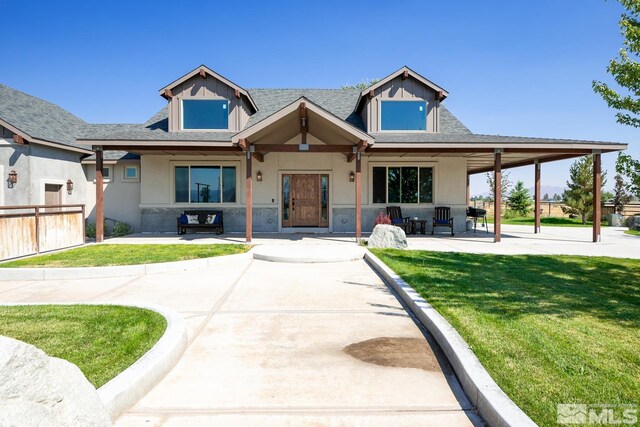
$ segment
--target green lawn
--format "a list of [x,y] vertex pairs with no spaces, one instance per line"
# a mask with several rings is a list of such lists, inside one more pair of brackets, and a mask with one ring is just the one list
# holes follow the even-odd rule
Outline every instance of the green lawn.
[[625,233],[626,234],[637,236],[640,236],[640,230],[634,230],[628,229],[630,230],[626,230]]
[[[586,224],[582,224],[582,221],[578,218],[573,219],[566,217],[541,217],[541,226],[551,226],[574,227],[592,227],[592,222],[588,220]],[[513,218],[502,218],[502,224],[523,225],[531,225],[533,228],[534,222],[534,217],[517,217]],[[493,223],[493,218],[487,218],[487,222],[491,224]]]
[[100,387],[135,362],[159,340],[166,328],[166,319],[154,311],[130,307],[81,305],[77,306],[43,305],[45,306],[0,306],[0,335],[8,336],[34,345],[50,355],[67,360],[77,365],[96,388]]
[[129,265],[155,263],[185,260],[243,253],[249,250],[251,246],[236,244],[215,244],[211,245],[197,244],[96,244],[55,253],[36,256],[8,262],[0,264],[0,268],[27,267],[78,267],[101,266]]
[[399,274],[446,318],[463,337],[500,387],[539,425],[556,425],[556,404],[561,403],[617,403],[640,404],[640,260],[567,256],[508,256],[377,249],[372,251]]

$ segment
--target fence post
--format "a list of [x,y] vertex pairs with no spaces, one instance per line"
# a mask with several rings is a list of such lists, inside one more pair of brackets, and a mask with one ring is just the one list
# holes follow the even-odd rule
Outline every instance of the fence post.
[[82,237],[81,237],[83,244],[86,243],[86,228],[85,230],[86,225],[85,218],[85,206],[83,203],[82,208]]
[[39,223],[40,219],[39,218],[39,207],[35,206],[35,228],[36,248],[36,253],[40,253],[40,243],[39,228],[40,230]]

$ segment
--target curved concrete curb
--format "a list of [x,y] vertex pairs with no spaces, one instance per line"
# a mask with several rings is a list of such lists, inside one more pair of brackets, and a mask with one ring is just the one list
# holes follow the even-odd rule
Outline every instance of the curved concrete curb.
[[63,268],[0,268],[0,280],[25,280],[34,281],[68,279],[107,278],[129,276],[141,276],[160,273],[184,271],[213,266],[233,260],[252,259],[251,250],[246,253],[190,260],[160,263],[120,266]]
[[262,245],[254,247],[251,251],[254,259],[272,262],[287,263],[326,263],[345,262],[359,260],[363,259],[365,252],[364,248],[356,246],[324,245]]
[[401,278],[368,250],[365,255],[365,259],[373,268],[397,293],[408,306],[413,313],[434,337],[442,349],[453,368],[466,394],[481,416],[489,426],[537,426],[534,422],[509,398],[495,382],[457,331],[429,304],[412,288]]
[[156,344],[132,365],[97,390],[98,395],[110,416],[114,419],[150,391],[177,363],[187,346],[186,324],[182,316],[173,310],[152,304],[95,302],[89,303],[76,302],[70,303],[45,303],[2,303],[1,306],[54,305],[106,305],[142,308],[154,311],[162,315],[167,321],[167,327],[164,334]]

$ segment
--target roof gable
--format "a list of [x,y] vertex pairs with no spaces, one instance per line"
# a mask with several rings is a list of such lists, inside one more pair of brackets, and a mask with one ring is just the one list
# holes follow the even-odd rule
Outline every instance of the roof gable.
[[441,93],[440,101],[444,100],[448,95],[448,91],[427,79],[418,73],[406,66],[403,67],[379,81],[371,85],[362,91],[361,91],[355,106],[355,111],[359,111],[363,102],[363,101],[370,92],[375,90],[396,78],[402,76],[404,78],[412,77],[429,88],[438,93]]
[[202,65],[160,89],[160,95],[166,98],[167,96],[167,91],[170,91],[177,86],[195,76],[199,75],[205,77],[210,76],[220,81],[235,90],[247,99],[254,110],[257,111],[258,109],[254,101],[248,92],[244,89],[223,76],[215,72],[206,66]]

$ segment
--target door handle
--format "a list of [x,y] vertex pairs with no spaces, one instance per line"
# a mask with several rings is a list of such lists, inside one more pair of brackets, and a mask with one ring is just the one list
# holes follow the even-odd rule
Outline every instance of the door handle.
[[292,198],[292,210],[295,210],[295,198]]

